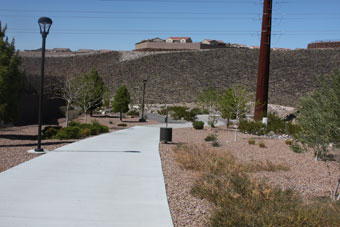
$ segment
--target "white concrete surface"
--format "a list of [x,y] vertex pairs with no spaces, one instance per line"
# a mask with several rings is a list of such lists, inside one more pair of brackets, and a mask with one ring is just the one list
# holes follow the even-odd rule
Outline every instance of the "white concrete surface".
[[167,200],[159,153],[159,128],[149,127],[136,127],[90,138],[65,146],[10,169],[0,174],[0,226],[9,227],[77,227],[94,226],[98,227],[119,226],[150,226],[165,227],[173,226]]

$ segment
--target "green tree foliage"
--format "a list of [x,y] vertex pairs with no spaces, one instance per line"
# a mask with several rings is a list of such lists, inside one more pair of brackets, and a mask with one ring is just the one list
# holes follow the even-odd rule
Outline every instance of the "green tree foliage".
[[89,75],[85,73],[79,83],[80,88],[81,86],[81,91],[77,100],[78,105],[81,107],[85,115],[85,123],[86,121],[86,115],[89,110],[93,110],[102,105],[103,96],[105,91],[104,83],[101,77],[96,69],[92,69],[92,70]]
[[[249,109],[248,103],[252,100],[252,94],[248,91],[246,87],[241,85],[236,85],[231,88],[225,91],[222,95],[219,102],[219,108],[222,115],[222,117],[229,119],[234,117],[239,125],[240,120],[246,113]],[[236,142],[237,138],[237,130],[235,130],[235,137],[234,139]]]
[[202,108],[210,110],[209,111],[209,113],[211,113],[216,110],[218,103],[219,94],[216,90],[215,88],[211,87],[210,88],[204,91],[198,95],[197,100],[197,101]]
[[[316,159],[320,159],[327,162],[329,152],[332,146],[339,147],[340,145],[340,74],[339,70],[335,70],[332,74],[322,76],[317,80],[320,85],[320,88],[316,90],[309,95],[301,99],[301,108],[297,120],[300,127],[300,130],[297,136],[298,140],[302,143],[304,149],[312,148],[314,151]],[[333,199],[339,199],[340,195],[337,196],[338,185],[335,190],[330,192]]]
[[5,34],[7,27],[6,25],[3,29],[0,21],[0,121],[6,122],[13,122],[17,114],[17,105],[19,101],[21,93],[21,89],[23,84],[23,74],[19,71],[18,67],[19,63],[19,59],[18,55],[15,50],[14,39],[9,43],[8,38]]
[[122,113],[125,113],[129,111],[130,95],[125,85],[122,85],[116,92],[115,97],[114,95],[114,100],[112,103],[113,112],[119,112],[120,114],[120,121],[122,121]]
[[220,95],[219,102],[219,106],[218,108],[221,114],[221,117],[225,119],[227,119],[227,127],[229,127],[230,118],[231,119],[235,119],[236,116],[235,115],[234,108],[235,110],[235,105],[232,94],[232,89],[227,89],[225,92]]
[[319,78],[318,81],[320,85],[320,89],[316,90],[309,95],[301,99],[301,106],[297,120],[301,128],[298,138],[302,143],[315,150],[315,156],[319,159],[325,158],[325,157],[329,151],[329,144],[333,144],[339,147],[340,143],[340,74],[338,69],[329,75],[325,75]]

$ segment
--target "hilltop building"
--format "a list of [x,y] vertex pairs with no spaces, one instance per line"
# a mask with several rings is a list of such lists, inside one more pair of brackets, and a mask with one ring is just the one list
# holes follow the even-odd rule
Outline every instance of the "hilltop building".
[[143,40],[135,44],[135,50],[138,51],[167,51],[190,50],[212,49],[219,48],[227,48],[234,47],[230,44],[227,44],[220,40],[205,39],[201,42],[193,43],[191,38],[189,37],[170,37],[164,40],[160,38],[156,37],[158,38],[155,38]]
[[340,41],[321,41],[317,42],[309,43],[307,48],[310,49],[317,49],[334,48],[340,48]]

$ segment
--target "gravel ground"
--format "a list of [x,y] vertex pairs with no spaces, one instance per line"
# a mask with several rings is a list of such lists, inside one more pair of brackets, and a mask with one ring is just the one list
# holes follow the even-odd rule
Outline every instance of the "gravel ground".
[[[228,131],[224,128],[214,129],[195,130],[191,128],[186,128],[182,129],[174,129],[173,134],[173,144],[160,144],[160,151],[168,198],[173,220],[175,226],[206,226],[208,222],[210,206],[205,200],[201,200],[190,195],[190,190],[193,183],[198,176],[191,171],[180,169],[174,158],[172,149],[176,144],[187,143],[187,144],[206,145],[212,142],[205,142],[203,138],[215,132],[218,136],[218,142],[222,145],[218,149],[224,149],[232,152],[238,160],[242,162],[263,161],[269,160],[275,164],[281,164],[290,168],[290,171],[266,172],[258,172],[252,175],[255,177],[266,180],[271,184],[279,186],[283,188],[291,188],[296,190],[302,194],[305,198],[309,198],[317,196],[329,196],[329,180],[327,168],[324,162],[320,161],[316,162],[311,152],[299,154],[292,152],[289,147],[283,140],[248,135],[239,133],[238,136],[238,141],[234,142],[234,131]],[[334,189],[337,177],[340,175],[339,169],[335,162],[330,162],[330,168],[332,175],[332,188]],[[253,137],[257,143],[254,145],[249,145],[248,140]],[[261,148],[257,145],[261,142],[265,142],[266,148]]]
[[[10,127],[0,128],[0,173],[12,167],[36,157],[42,154],[31,154],[27,153],[28,150],[33,149],[37,147],[37,141],[36,137],[37,133],[37,125],[27,125],[29,126]],[[138,125],[157,124],[158,122],[150,120],[146,123],[139,123],[137,118],[126,118],[122,120],[128,125],[125,127],[116,126],[120,122],[119,118],[115,117],[93,117],[87,116],[87,122],[91,122],[93,120],[97,121],[101,124],[105,125],[109,127],[111,132]],[[78,140],[42,140],[42,148],[49,150],[53,150],[57,148],[69,144]],[[60,119],[59,125],[65,126],[65,119]],[[83,115],[76,120],[80,122],[84,122]]]

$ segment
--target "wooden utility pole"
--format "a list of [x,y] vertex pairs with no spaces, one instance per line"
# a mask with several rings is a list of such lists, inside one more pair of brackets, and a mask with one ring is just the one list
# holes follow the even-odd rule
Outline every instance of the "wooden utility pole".
[[261,120],[261,117],[267,116],[268,94],[269,77],[270,57],[271,30],[272,14],[272,0],[264,0],[263,15],[261,37],[261,41],[259,61],[258,72],[256,93],[255,112],[254,120]]

